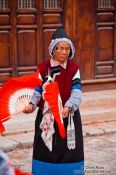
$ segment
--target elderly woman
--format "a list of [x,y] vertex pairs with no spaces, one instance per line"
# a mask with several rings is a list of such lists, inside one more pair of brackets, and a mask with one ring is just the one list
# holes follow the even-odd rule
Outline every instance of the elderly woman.
[[[35,133],[33,153],[32,170],[33,175],[76,175],[74,174],[83,175],[84,173],[84,162],[83,143],[82,128],[79,107],[81,100],[82,95],[81,88],[81,82],[80,77],[79,66],[70,60],[74,55],[74,48],[73,44],[69,38],[68,38],[67,34],[63,28],[59,28],[54,32],[49,48],[49,53],[51,57],[50,59],[39,65],[39,73],[38,77],[41,78],[43,85],[42,87],[36,87],[30,102],[28,106],[26,107],[25,112],[31,112],[38,106],[39,108],[36,119],[35,124]],[[59,133],[59,126],[56,121],[52,122],[48,116],[44,116],[45,112],[45,108],[43,94],[43,87],[46,81],[56,81],[58,84],[59,91],[62,103],[62,110],[60,111],[63,119],[64,127],[67,132],[67,134],[62,137]],[[49,124],[48,132],[47,136],[52,135],[52,139],[50,140],[45,139],[45,135],[44,131],[46,130],[45,124],[47,127]],[[52,92],[51,94],[51,100],[53,97]],[[41,129],[44,124],[43,130]],[[50,115],[50,108],[49,113]]]

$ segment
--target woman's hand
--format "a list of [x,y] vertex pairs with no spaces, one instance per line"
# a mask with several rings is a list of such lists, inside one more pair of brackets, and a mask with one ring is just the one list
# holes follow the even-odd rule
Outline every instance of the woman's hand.
[[62,117],[64,118],[68,117],[70,111],[70,107],[66,106],[65,108],[64,106],[62,113]]
[[33,104],[29,104],[23,109],[23,113],[32,113],[33,111]]

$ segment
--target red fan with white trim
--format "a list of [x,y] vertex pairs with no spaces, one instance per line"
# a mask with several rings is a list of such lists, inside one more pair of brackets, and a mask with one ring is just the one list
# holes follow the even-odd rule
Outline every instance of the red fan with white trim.
[[39,69],[37,72],[31,75],[27,75],[22,77],[13,78],[9,78],[9,80],[5,83],[3,83],[2,87],[0,90],[0,133],[1,133],[5,130],[3,125],[2,123],[9,119],[14,115],[21,113],[26,105],[27,105],[29,101],[32,96],[35,86],[41,86],[42,84],[42,83],[38,76],[39,72]]

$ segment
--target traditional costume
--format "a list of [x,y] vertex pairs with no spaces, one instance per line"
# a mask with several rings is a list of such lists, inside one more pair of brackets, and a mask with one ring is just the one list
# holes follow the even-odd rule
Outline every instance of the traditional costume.
[[[38,77],[42,80],[43,84],[42,86],[36,86],[36,87],[30,102],[33,106],[34,110],[38,106],[39,108],[36,119],[35,124],[35,133],[33,149],[32,174],[36,175],[76,175],[74,174],[83,175],[84,173],[84,157],[83,144],[82,127],[80,114],[79,110],[79,106],[81,101],[82,94],[81,89],[81,83],[79,70],[79,66],[71,61],[70,58],[73,58],[74,54],[74,47],[71,41],[68,37],[64,29],[58,29],[54,34],[51,42],[49,48],[49,52],[51,56],[51,59],[44,62],[39,65],[39,73]],[[52,58],[53,48],[61,41],[66,41],[70,46],[70,52],[69,59],[62,64],[60,64]],[[68,106],[71,110],[68,117],[63,120],[61,112],[62,110],[62,106]]]

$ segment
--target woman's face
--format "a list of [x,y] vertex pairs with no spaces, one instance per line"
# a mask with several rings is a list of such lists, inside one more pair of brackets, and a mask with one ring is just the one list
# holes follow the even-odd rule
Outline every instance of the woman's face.
[[58,43],[55,47],[53,51],[53,59],[61,63],[65,62],[68,58],[70,53],[70,46],[67,42],[63,41],[62,41]]

